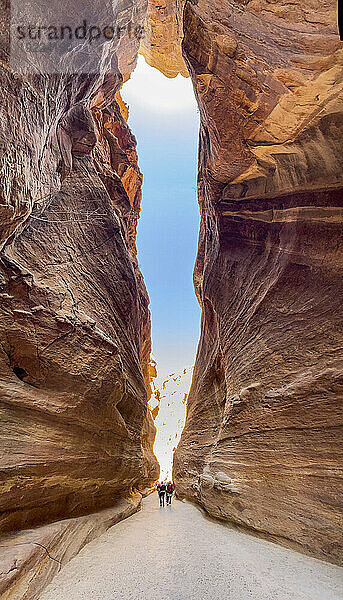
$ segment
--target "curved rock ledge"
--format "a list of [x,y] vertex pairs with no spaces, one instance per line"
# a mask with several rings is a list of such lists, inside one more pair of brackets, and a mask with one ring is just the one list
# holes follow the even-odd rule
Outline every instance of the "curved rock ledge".
[[127,498],[122,498],[112,508],[90,515],[61,521],[35,529],[21,532],[0,540],[1,559],[0,564],[0,592],[2,600],[38,600],[43,590],[53,578],[83,547],[115,524],[137,512],[141,507],[141,495],[136,493]]

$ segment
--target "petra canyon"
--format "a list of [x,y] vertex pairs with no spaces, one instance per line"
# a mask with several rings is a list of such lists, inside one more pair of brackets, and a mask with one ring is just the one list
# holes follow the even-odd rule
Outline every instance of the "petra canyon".
[[[129,35],[129,24],[148,32],[140,46],[146,60],[169,77],[190,72],[201,115],[198,185],[201,225],[193,285],[202,308],[201,334],[188,403],[186,425],[174,457],[174,476],[179,497],[196,501],[212,516],[239,524],[333,563],[342,562],[342,418],[343,362],[342,284],[343,52],[337,29],[335,0],[284,3],[277,0],[198,0],[130,3],[120,0],[116,11],[104,1],[114,23],[120,22],[122,35],[101,46],[102,71],[16,73],[10,65],[10,0],[3,0],[1,39],[1,193],[0,216],[1,252],[0,328],[1,448],[1,531],[2,535],[41,525],[45,536],[65,537],[84,526],[79,547],[93,536],[98,522],[90,513],[104,510],[99,531],[138,508],[139,496],[158,477],[159,467],[152,450],[155,429],[148,405],[149,394],[150,318],[148,296],[136,256],[135,237],[140,210],[142,177],[138,165],[135,139],[125,121],[127,114],[118,92],[134,68],[140,44],[139,35]],[[61,519],[64,529],[56,532],[49,523]],[[39,0],[28,3],[34,17]],[[105,510],[117,505],[113,518]]]

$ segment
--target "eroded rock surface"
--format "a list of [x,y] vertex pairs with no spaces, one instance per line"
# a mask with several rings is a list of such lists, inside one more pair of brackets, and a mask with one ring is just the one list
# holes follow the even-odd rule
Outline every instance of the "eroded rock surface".
[[[99,74],[16,74],[10,69],[8,37],[2,38],[1,88],[3,116],[1,124],[2,176],[1,218],[0,363],[1,456],[0,463],[0,531],[10,531],[111,506],[132,488],[147,488],[158,475],[158,464],[151,450],[155,431],[147,404],[150,328],[149,301],[135,255],[135,230],[140,208],[142,178],[137,165],[135,141],[122,116],[114,97],[122,82],[127,64],[134,66],[140,39],[128,36],[129,24],[142,26],[147,6],[139,2],[131,10],[122,2],[120,17],[122,36],[103,48],[104,67]],[[8,32],[8,4],[3,13],[3,31]]]
[[342,514],[339,508],[342,491],[342,413],[343,368],[342,272],[343,52],[336,27],[336,1],[284,4],[262,0],[241,2],[198,0],[185,2],[183,51],[195,86],[201,114],[199,181],[199,199],[202,217],[198,256],[194,274],[195,288],[203,310],[201,336],[189,399],[186,426],[173,463],[178,493],[201,503],[210,514],[273,535],[274,539],[292,541],[304,550],[336,563],[342,561]]

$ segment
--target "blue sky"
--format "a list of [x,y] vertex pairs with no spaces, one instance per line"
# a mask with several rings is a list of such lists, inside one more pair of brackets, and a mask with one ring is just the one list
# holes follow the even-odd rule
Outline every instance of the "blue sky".
[[196,196],[197,153],[199,117],[190,79],[185,79],[181,75],[173,79],[166,78],[158,71],[147,65],[143,58],[139,57],[138,64],[130,80],[123,86],[122,97],[130,107],[129,124],[137,139],[139,165],[144,177],[142,208],[137,241],[139,264],[145,279],[151,303],[153,353],[158,363],[159,379],[193,364],[199,335],[200,309],[194,293],[192,275],[196,253],[199,223],[199,211]]

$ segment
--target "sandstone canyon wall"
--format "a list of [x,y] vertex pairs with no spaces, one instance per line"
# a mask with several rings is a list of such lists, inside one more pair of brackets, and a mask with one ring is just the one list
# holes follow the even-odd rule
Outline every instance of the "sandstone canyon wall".
[[210,515],[241,524],[334,562],[342,562],[342,432],[343,353],[342,223],[343,52],[336,26],[336,4],[335,0],[285,3],[273,0],[229,1],[190,0],[185,3],[183,52],[193,80],[201,115],[198,188],[202,220],[194,281],[202,312],[201,336],[189,399],[186,425],[174,459],[174,475],[179,495],[199,502]]
[[[143,26],[146,10],[145,2],[137,2],[134,7],[122,1],[113,22],[119,19],[123,34],[101,50],[104,67],[100,73],[31,73],[20,75],[9,67],[9,2],[2,5],[1,52],[1,210],[0,371],[1,448],[0,531],[12,531],[59,518],[72,517],[109,506],[133,488],[144,489],[158,476],[158,464],[151,450],[155,431],[147,406],[148,366],[150,351],[150,319],[147,294],[135,255],[135,233],[140,207],[142,177],[138,169],[134,138],[126,125],[114,96],[129,68],[133,69],[139,45],[139,37],[127,36],[128,24]],[[32,1],[32,17],[38,16],[36,3]],[[70,13],[78,9],[76,2]]]

